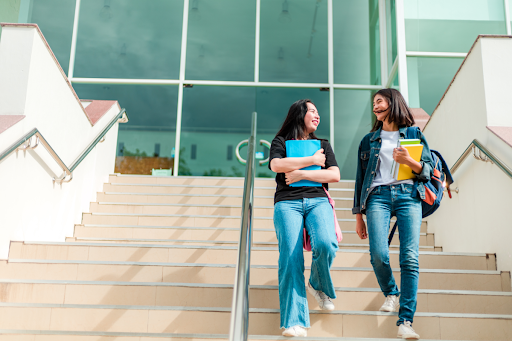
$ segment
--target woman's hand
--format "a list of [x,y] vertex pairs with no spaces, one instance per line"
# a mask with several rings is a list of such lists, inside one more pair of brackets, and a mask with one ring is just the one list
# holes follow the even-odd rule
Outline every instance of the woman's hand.
[[366,225],[362,217],[362,214],[357,214],[356,217],[356,232],[360,238],[361,239],[367,239],[368,237],[366,226]]
[[304,179],[303,174],[304,171],[300,170],[295,170],[284,174],[286,175],[285,176],[285,180],[287,185],[297,182]]
[[326,159],[323,148],[320,148],[313,156],[313,163],[318,166],[325,167],[325,163]]
[[414,172],[418,174],[421,173],[422,169],[422,165],[411,157],[407,149],[402,147],[398,147],[400,148],[394,148],[393,151],[393,158],[396,162],[400,164],[404,164],[410,167]]
[[401,164],[405,164],[407,165],[410,161],[411,158],[407,149],[402,147],[398,147],[400,148],[394,148],[393,151],[393,158],[397,163]]

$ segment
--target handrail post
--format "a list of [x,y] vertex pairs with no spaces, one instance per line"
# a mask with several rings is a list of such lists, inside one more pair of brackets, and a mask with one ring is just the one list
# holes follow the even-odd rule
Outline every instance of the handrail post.
[[252,239],[253,206],[254,198],[254,183],[255,161],[256,136],[257,122],[257,113],[253,112],[252,116],[251,137],[249,138],[248,151],[244,184],[240,238],[238,252],[238,259],[236,269],[236,275],[233,290],[233,296],[229,340],[232,341],[245,341],[248,337],[249,313],[249,293],[250,271],[250,255]]

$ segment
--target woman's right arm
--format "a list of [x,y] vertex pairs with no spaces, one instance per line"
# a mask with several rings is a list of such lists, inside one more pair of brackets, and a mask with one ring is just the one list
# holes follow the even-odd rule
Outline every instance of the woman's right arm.
[[270,163],[270,167],[273,172],[278,173],[286,173],[309,166],[314,165],[325,167],[325,157],[324,150],[320,148],[313,156],[307,157],[296,157],[276,158],[272,159]]

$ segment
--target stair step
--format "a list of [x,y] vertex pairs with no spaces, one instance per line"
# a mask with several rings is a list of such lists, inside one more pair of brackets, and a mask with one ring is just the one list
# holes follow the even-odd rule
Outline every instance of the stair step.
[[[123,174],[121,175],[110,175],[109,182],[114,183],[125,183],[148,184],[162,184],[185,185],[208,186],[243,186],[244,182],[244,178],[226,177],[189,177],[185,176],[173,177],[159,177],[144,175],[131,175]],[[255,178],[254,187],[275,187],[275,178]],[[352,180],[342,180],[337,183],[330,183],[329,188],[354,188],[356,182]]]
[[[165,204],[143,203],[109,202],[96,202],[90,204],[90,213],[119,213],[142,214],[177,214],[200,215],[241,216],[242,205],[225,205],[203,204]],[[274,206],[255,206],[253,213],[255,217],[272,217],[274,213]],[[336,212],[338,219],[350,219],[354,218],[351,208],[337,208]]]
[[[230,195],[182,194],[174,194],[170,193],[166,194],[152,193],[131,193],[109,192],[97,192],[97,200],[103,202],[119,202],[142,203],[162,203],[173,204],[171,203],[206,204],[233,205],[242,205],[242,194],[236,195]],[[272,206],[274,203],[274,195],[269,195],[267,196],[255,196],[254,201],[256,206]],[[353,204],[353,198],[344,197],[346,198],[333,197],[336,204],[336,208],[352,208]]]
[[[221,284],[217,285],[209,284],[184,283],[139,282],[77,281],[0,279],[0,289],[2,293],[2,302],[9,303],[91,304],[120,305],[214,307],[231,307],[232,295],[232,285]],[[512,315],[512,292],[437,290],[419,289],[417,312],[464,313],[497,314]],[[333,300],[337,310],[351,311],[378,311],[385,298],[379,288],[344,288],[338,287],[336,291],[337,298]],[[250,308],[279,309],[278,287],[274,285],[255,285],[250,288]],[[307,296],[310,309],[319,309],[316,301],[309,293]]]
[[[231,284],[235,277],[235,264],[168,263],[146,262],[94,261],[72,260],[52,260],[12,259],[7,262],[0,262],[0,278],[77,280],[100,281],[117,281],[193,283]],[[419,269],[419,288],[424,289],[500,291],[511,291],[506,272],[502,274],[497,271],[469,270]],[[339,267],[332,267],[331,272],[333,282],[342,287],[368,287],[377,288],[378,284],[371,268]],[[277,266],[269,265],[252,265],[251,270],[251,285],[277,285]],[[400,283],[400,272],[397,268],[393,269],[397,283]],[[310,267],[306,266],[305,278],[309,277]]]
[[[206,307],[140,306],[92,305],[32,304],[0,303],[0,328],[7,329],[97,331],[143,333],[171,333],[226,334],[229,329],[230,317],[230,309],[220,307],[212,308]],[[424,338],[439,339],[498,340],[510,340],[512,336],[512,315],[458,314],[434,313],[415,313],[414,329]],[[344,311],[340,310],[329,312],[310,310],[311,327],[308,331],[308,337],[379,337],[392,338],[396,336],[397,329],[396,325],[397,313],[357,311]],[[249,320],[249,333],[259,335],[280,335],[279,322],[279,309],[259,309],[251,308]]]
[[[103,238],[99,237],[80,237],[70,237],[66,238],[66,242],[86,242],[103,243],[148,244],[174,245],[203,246],[238,246],[239,241],[233,240],[215,240],[185,239],[155,239],[133,238],[117,238],[107,237]],[[369,248],[368,244],[349,244],[344,241],[338,245],[339,247],[344,249],[367,250]],[[253,246],[258,247],[277,247],[277,242],[258,242],[253,240]],[[442,251],[441,247],[427,246],[419,246],[420,251],[429,251],[438,253]],[[97,235],[94,230],[87,227],[84,233],[81,229],[80,235],[84,234]],[[390,250],[398,250],[399,246],[398,243],[393,242],[390,246]],[[492,263],[489,259],[489,264],[496,264]],[[488,268],[488,270],[492,270],[492,268]],[[79,228],[78,225],[75,230]],[[102,229],[100,233],[104,232]],[[493,257],[495,255],[488,255]]]
[[[129,225],[177,226],[202,227],[240,227],[241,223],[240,215],[236,216],[208,215],[174,214],[154,214],[122,213],[83,213],[82,224]],[[269,217],[253,217],[253,229],[264,228],[274,228],[272,215]],[[338,218],[341,230],[354,231],[356,219],[344,219]],[[427,224],[424,220],[421,226],[421,232],[426,232],[427,228]],[[390,227],[394,224],[395,219],[391,219]]]
[[[180,194],[138,193],[103,192],[102,192],[97,192],[97,200],[103,202],[121,202],[140,203],[171,204],[175,203],[184,204],[207,204],[230,205],[242,205],[242,195],[217,195],[195,194]],[[274,202],[274,196],[254,196],[255,205],[260,206],[273,206]],[[336,208],[352,208],[353,204],[353,198],[340,198],[333,197],[336,203]]]
[[[209,195],[213,194],[220,195],[243,195],[243,185],[237,186],[217,186],[195,185],[154,184],[150,185],[146,184],[132,183],[106,183],[103,186],[103,192],[139,193],[155,193],[166,194],[170,193],[179,194],[205,194]],[[353,198],[354,192],[354,188],[330,188],[329,191],[333,198],[342,197],[349,198]],[[269,187],[254,187],[254,196],[273,196],[275,193],[275,184]]]
[[[115,332],[90,332],[62,331],[50,330],[46,331],[36,330],[26,330],[0,329],[0,341],[66,341],[70,340],[75,341],[111,341],[115,340],[132,341],[164,340],[183,341],[209,341],[213,340],[226,341],[230,338],[227,334],[187,334],[165,333],[137,333]],[[300,340],[307,341],[396,341],[396,338],[356,338],[346,337],[342,338],[332,337],[301,337]],[[289,340],[291,338],[273,335],[248,335],[248,340],[255,341],[280,340]],[[432,341],[432,339],[426,339],[422,338],[423,341]],[[454,341],[452,340],[435,340],[438,341]]]
[[[102,261],[100,260],[120,261],[160,262],[183,263],[198,262],[196,263],[235,264],[238,256],[238,246],[199,246],[177,245],[149,244],[100,243],[88,242],[11,242],[9,257],[15,259],[36,259],[81,260]],[[484,254],[465,254],[430,252],[420,251],[419,261],[422,268],[429,269],[492,270],[496,270],[495,263]],[[348,249],[343,249],[338,250],[333,266],[338,267],[371,267],[369,251]],[[254,246],[251,253],[251,265],[276,265],[279,257],[278,247],[260,247]],[[399,251],[390,251],[390,262],[393,267],[399,268]],[[311,264],[312,258],[312,252],[304,252],[305,264]]]
[[[102,238],[106,237],[121,238],[135,238],[160,240],[160,242],[168,240],[209,241],[213,242],[217,241],[225,243],[235,243],[237,246],[240,236],[239,229],[235,228],[182,227],[152,226],[96,225],[89,224],[85,226],[81,225],[75,225],[75,235],[77,238],[86,237],[95,237]],[[264,243],[277,246],[277,238],[274,229],[253,229],[253,243]],[[366,239],[361,240],[354,231],[342,231],[343,235],[343,239],[339,244],[340,247],[350,247],[354,245],[361,247],[367,248],[370,240]],[[434,247],[434,234],[420,233],[420,247],[427,246]],[[391,243],[391,248],[399,245],[398,233]]]

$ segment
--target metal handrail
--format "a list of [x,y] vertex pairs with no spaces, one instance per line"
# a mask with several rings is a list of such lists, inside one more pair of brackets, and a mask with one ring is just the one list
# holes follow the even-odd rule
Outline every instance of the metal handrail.
[[[487,161],[491,162],[495,164],[511,178],[512,178],[512,169],[506,165],[495,155],[486,148],[475,138],[470,144],[465,151],[459,158],[452,167],[450,171],[453,175],[467,157],[469,156],[472,151],[475,158],[481,161]],[[486,159],[481,156],[477,156],[475,152],[475,148],[478,148],[479,152],[485,153],[484,154],[487,159]]]
[[[0,154],[0,162],[12,153],[19,150],[34,150],[39,144],[43,145],[48,152],[57,163],[63,169],[63,174],[57,178],[53,178],[53,181],[58,183],[69,182],[73,179],[73,172],[98,143],[103,142],[105,136],[108,132],[117,122],[122,123],[128,122],[128,117],[124,108],[123,108],[96,137],[75,160],[69,168],[62,160],[36,127],[33,129],[18,140]],[[35,136],[36,140],[36,144],[32,146],[31,143],[31,138]],[[69,175],[69,179],[65,179],[68,177]]]
[[256,133],[257,113],[253,111],[252,120],[251,135],[248,142],[248,151],[244,184],[244,189],[242,209],[242,217],[240,237],[238,252],[238,260],[236,268],[236,275],[234,284],[229,341],[246,341],[248,336],[249,312],[249,293],[250,271],[250,259],[252,235],[253,208],[254,196],[255,151],[256,147]]

